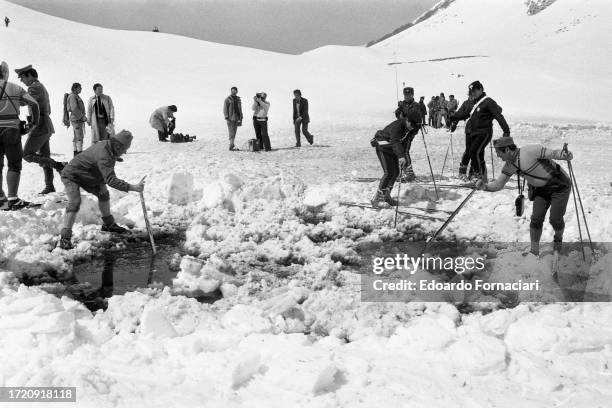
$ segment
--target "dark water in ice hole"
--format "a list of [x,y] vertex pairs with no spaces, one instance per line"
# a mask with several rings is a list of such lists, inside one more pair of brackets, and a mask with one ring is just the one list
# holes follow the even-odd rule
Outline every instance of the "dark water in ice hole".
[[[174,233],[160,234],[154,237],[157,253],[153,256],[148,236],[125,237],[113,236],[109,244],[113,246],[102,249],[102,255],[86,261],[77,261],[73,266],[73,272],[77,283],[67,284],[66,291],[71,297],[82,302],[89,308],[94,310],[106,307],[106,298],[115,295],[121,295],[139,288],[146,288],[150,285],[163,287],[172,285],[172,279],[176,277],[178,270],[178,264],[173,265],[172,261],[176,253],[182,256],[186,254],[183,245],[185,238],[184,230]],[[196,297],[200,302],[213,302],[221,298],[220,290],[212,293]],[[116,243],[122,243],[124,247],[116,248]]]

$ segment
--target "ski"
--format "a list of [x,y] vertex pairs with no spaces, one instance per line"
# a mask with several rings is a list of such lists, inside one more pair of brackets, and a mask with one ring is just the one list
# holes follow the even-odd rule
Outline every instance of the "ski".
[[[367,209],[371,209],[377,211],[389,209],[394,209],[394,207],[386,207],[384,208],[374,207],[370,204],[365,203],[347,202],[340,202],[340,205],[344,206],[353,207],[357,207]],[[413,213],[404,211],[398,211],[399,214],[405,215],[411,217],[434,221],[444,221],[444,219],[442,218],[435,217],[422,214]]]

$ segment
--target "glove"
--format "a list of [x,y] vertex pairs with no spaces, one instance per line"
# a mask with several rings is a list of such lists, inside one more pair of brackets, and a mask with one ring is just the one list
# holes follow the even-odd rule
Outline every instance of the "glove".
[[570,151],[564,150],[561,154],[562,159],[570,161],[573,159],[573,155]]
[[403,169],[406,167],[407,161],[405,157],[401,157],[400,159],[399,157],[399,166],[402,170]]
[[452,132],[454,132],[456,130],[458,122],[454,121],[451,123],[450,130]]

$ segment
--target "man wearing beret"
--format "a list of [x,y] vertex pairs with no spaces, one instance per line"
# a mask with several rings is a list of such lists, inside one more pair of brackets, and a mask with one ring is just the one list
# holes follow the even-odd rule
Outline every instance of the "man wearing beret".
[[40,194],[47,194],[55,191],[53,181],[54,177],[53,168],[60,173],[63,168],[64,164],[51,159],[50,154],[50,138],[54,131],[54,127],[50,117],[51,111],[48,92],[44,86],[38,79],[38,73],[30,64],[28,66],[15,70],[19,78],[28,88],[28,93],[38,102],[40,114],[40,118],[37,124],[32,127],[23,148],[23,157],[27,162],[39,164],[43,168],[45,187]]
[[476,188],[490,192],[500,191],[512,175],[522,176],[529,186],[529,199],[533,202],[533,206],[530,225],[531,251],[535,256],[539,255],[539,243],[547,211],[550,207],[549,221],[554,230],[554,240],[553,247],[555,251],[560,252],[565,224],[564,217],[571,190],[571,182],[569,177],[555,160],[572,160],[573,156],[571,152],[561,149],[553,150],[537,144],[527,145],[518,149],[511,137],[496,138],[493,143],[497,156],[505,162],[502,172],[496,180],[490,183],[480,180],[476,183]]
[[[475,81],[469,85],[468,94],[470,98],[470,102],[465,104],[456,112],[450,116],[451,121],[454,122],[467,119],[465,128],[466,136],[466,140],[469,140],[469,156],[471,163],[471,169],[475,178],[480,178],[487,181],[487,174],[486,164],[484,158],[485,149],[491,140],[493,133],[493,118],[498,122],[503,131],[503,136],[510,136],[510,129],[502,113],[502,108],[484,92],[483,86],[479,81]],[[465,175],[466,168],[460,168],[460,176]],[[456,123],[450,126],[456,129]]]
[[130,184],[118,178],[115,174],[114,168],[116,162],[130,147],[133,137],[129,131],[124,130],[107,140],[101,141],[93,145],[72,159],[64,169],[61,179],[65,186],[65,191],[68,198],[68,203],[60,238],[59,247],[63,249],[69,249],[73,248],[71,241],[73,225],[81,204],[80,189],[97,196],[99,209],[101,213],[103,222],[102,231],[117,233],[124,233],[128,231],[116,223],[110,211],[110,197],[107,185],[118,190],[127,192],[131,191],[142,192],[144,188],[144,179],[137,184]]

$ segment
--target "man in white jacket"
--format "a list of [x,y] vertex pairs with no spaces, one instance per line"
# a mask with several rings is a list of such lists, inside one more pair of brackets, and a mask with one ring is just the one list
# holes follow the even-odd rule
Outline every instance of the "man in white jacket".
[[92,134],[92,144],[102,140],[108,140],[112,134],[112,129],[115,117],[113,102],[110,96],[103,94],[103,86],[97,82],[93,87],[95,95],[90,98],[88,102],[87,119],[88,126],[91,126]]

